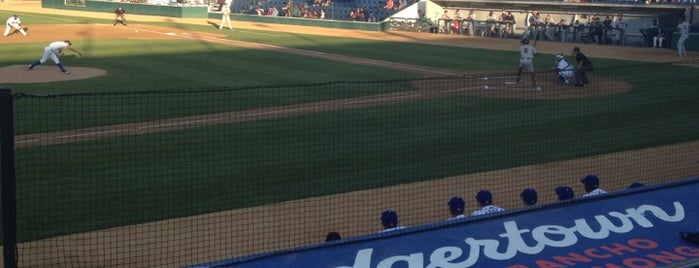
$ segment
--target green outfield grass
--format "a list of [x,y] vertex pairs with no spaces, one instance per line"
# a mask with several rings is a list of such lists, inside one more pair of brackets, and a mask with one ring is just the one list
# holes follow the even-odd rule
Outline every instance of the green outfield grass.
[[[598,68],[592,76],[614,76],[632,84],[633,90],[624,94],[568,100],[527,100],[456,96],[250,122],[113,138],[79,143],[17,149],[18,230],[23,241],[171,218],[445,177],[696,140],[699,136],[699,116],[696,68],[594,59]],[[36,84],[10,85],[17,92],[61,95],[52,97],[24,97],[16,99],[17,134],[239,110],[374,94],[413,89],[403,78],[415,78],[417,74],[191,41],[77,40],[73,44],[88,54],[82,58],[65,57],[66,66],[88,66],[107,70],[109,75],[82,81]],[[466,71],[509,71],[516,65],[517,52],[495,51],[302,35],[261,35],[252,33],[230,35],[233,39]],[[44,43],[2,45],[7,54],[0,59],[0,65],[26,64],[40,57]],[[210,26],[176,25],[188,29],[214,31]],[[366,82],[379,80],[398,80],[379,84]],[[85,23],[96,21],[74,18],[76,22]],[[312,86],[280,87],[316,83]],[[543,59],[540,68],[549,68]]]

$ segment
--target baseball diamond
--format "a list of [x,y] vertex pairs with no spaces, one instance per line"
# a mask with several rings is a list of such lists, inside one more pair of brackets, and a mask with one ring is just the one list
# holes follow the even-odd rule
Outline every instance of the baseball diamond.
[[[595,172],[608,192],[622,189],[639,180],[648,185],[696,175],[697,129],[694,123],[697,94],[688,89],[698,78],[687,77],[672,89],[667,88],[677,77],[696,71],[699,54],[690,50],[680,63],[675,50],[553,42],[536,39],[536,89],[532,90],[528,76],[517,82],[520,40],[428,33],[367,31],[232,20],[234,31],[221,31],[206,18],[176,18],[140,15],[127,9],[129,26],[115,27],[113,9],[106,13],[42,8],[36,0],[0,4],[0,15],[20,13],[23,23],[31,24],[31,34],[7,36],[1,43],[13,54],[0,61],[0,81],[10,86],[15,94],[15,148],[17,153],[19,266],[160,267],[182,266],[320,243],[326,234],[335,230],[345,239],[379,232],[381,212],[391,208],[400,214],[400,225],[417,226],[448,219],[447,201],[453,196],[464,196],[468,214],[476,209],[476,192],[487,188],[498,206],[510,211],[522,207],[520,193],[527,188],[537,189],[539,203],[554,202],[556,186],[568,185],[583,193],[579,179]],[[569,53],[577,45],[596,63],[588,85],[578,88],[562,83],[555,69],[561,52],[572,65],[576,60]],[[26,63],[36,61],[39,49],[56,40],[69,40],[84,56],[62,55],[70,76],[49,65],[27,71]],[[37,18],[48,14],[58,17],[61,24]]]

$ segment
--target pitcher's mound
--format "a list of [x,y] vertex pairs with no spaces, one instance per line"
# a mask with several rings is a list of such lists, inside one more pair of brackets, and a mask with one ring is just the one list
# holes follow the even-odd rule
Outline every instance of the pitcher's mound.
[[4,83],[38,83],[75,80],[86,79],[104,75],[107,73],[105,70],[93,68],[85,67],[67,66],[66,69],[70,74],[63,74],[55,64],[44,64],[37,66],[30,71],[28,69],[28,64],[26,65],[16,65],[0,67],[0,80]]

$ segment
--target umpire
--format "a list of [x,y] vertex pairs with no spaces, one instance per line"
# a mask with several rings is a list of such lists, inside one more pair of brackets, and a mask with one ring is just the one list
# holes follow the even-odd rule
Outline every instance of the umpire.
[[588,83],[587,72],[592,71],[593,67],[592,63],[586,56],[586,55],[581,52],[579,47],[573,47],[573,56],[577,62],[577,67],[575,71],[575,87],[581,87]]

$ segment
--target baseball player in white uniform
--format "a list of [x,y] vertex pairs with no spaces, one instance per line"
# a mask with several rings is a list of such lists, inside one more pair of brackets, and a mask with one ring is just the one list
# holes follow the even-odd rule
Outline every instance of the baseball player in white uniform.
[[534,70],[533,59],[537,54],[536,48],[529,44],[529,39],[522,39],[520,49],[520,61],[518,69],[518,75],[517,82],[519,82],[523,69],[527,68],[526,69],[530,74],[533,88],[537,90],[541,90],[541,88],[537,86],[536,79],[536,75]]
[[680,34],[680,39],[679,37],[677,45],[678,51],[678,55],[679,57],[686,56],[686,49],[684,44],[688,38],[689,36],[689,32],[690,24],[685,20],[677,26],[677,28]]
[[379,233],[390,232],[401,229],[403,229],[406,227],[398,225],[398,213],[391,209],[387,209],[382,213],[381,218],[382,224],[384,228],[383,230],[379,231]]
[[15,14],[6,20],[6,27],[4,33],[4,37],[8,36],[12,30],[19,31],[22,35],[26,36],[27,34],[25,30],[21,27],[21,21],[17,14]]
[[223,5],[221,11],[222,9],[222,17],[221,22],[219,28],[220,31],[224,26],[227,23],[230,30],[233,31],[233,29],[231,23],[230,17],[231,9],[230,11],[231,0],[226,0]]
[[585,197],[589,197],[603,194],[607,193],[607,192],[599,188],[599,184],[600,184],[598,176],[597,176],[593,174],[590,174],[580,180],[582,184],[583,182],[586,192],[587,193],[582,196]]
[[60,62],[59,57],[63,53],[63,49],[67,49],[79,55],[83,54],[71,46],[73,44],[68,40],[63,41],[56,41],[49,44],[44,50],[42,58],[36,62],[31,64],[28,70],[32,71],[31,70],[38,65],[43,64],[49,58],[60,68],[61,72],[65,74],[70,74],[63,66]]
[[568,85],[571,78],[573,77],[574,73],[574,66],[570,65],[565,58],[564,54],[563,53],[559,53],[555,55],[556,59],[556,66],[555,68],[557,72],[557,77],[563,84]]
[[504,209],[496,206],[492,205],[492,195],[490,191],[486,190],[482,190],[477,193],[476,198],[481,208],[472,212],[471,216],[480,216],[504,211]]

